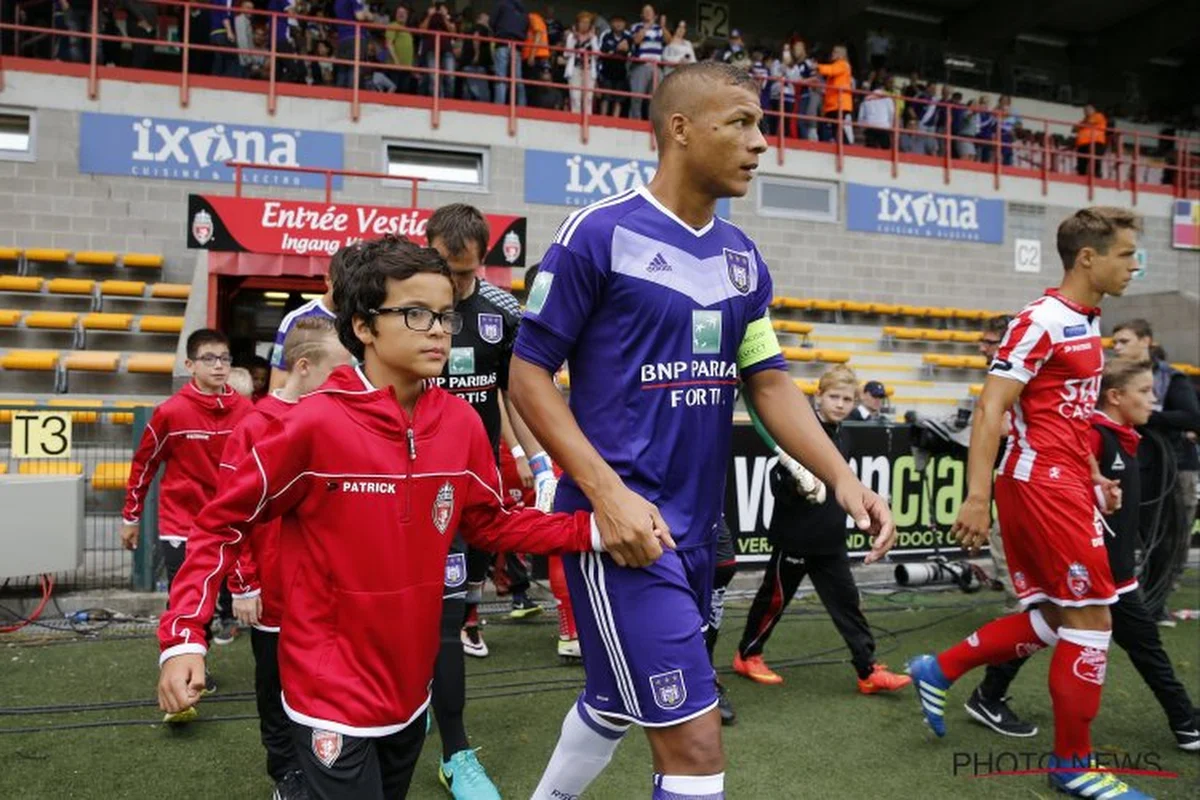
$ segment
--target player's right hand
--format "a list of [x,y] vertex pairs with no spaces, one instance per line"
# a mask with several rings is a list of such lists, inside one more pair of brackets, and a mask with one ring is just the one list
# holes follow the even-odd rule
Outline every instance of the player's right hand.
[[989,501],[982,498],[968,496],[961,507],[959,514],[951,530],[951,535],[972,555],[976,555],[988,539],[991,524],[990,505]]
[[662,554],[664,546],[671,548],[675,547],[669,528],[655,505],[630,490],[621,483],[616,488],[598,496],[593,502],[594,517],[601,534],[604,549],[619,566],[644,568],[655,562]]
[[140,528],[139,523],[123,523],[120,534],[122,546],[128,550],[137,550]]
[[161,667],[158,685],[158,699],[161,710],[171,714],[179,713],[197,704],[205,687],[205,659],[203,655],[194,653],[187,653],[169,658]]
[[255,595],[254,597],[242,599],[234,598],[232,602],[232,611],[239,624],[248,627],[253,627],[259,623],[262,611],[261,595]]

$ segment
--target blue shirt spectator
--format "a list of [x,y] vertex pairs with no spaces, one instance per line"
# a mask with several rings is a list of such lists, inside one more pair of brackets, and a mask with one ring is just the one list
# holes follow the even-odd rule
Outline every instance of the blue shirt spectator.
[[[365,13],[366,7],[363,0],[335,0],[334,5],[335,17],[340,20],[354,22],[360,14]],[[356,27],[351,24],[337,26],[337,38],[339,43],[354,40]]]
[[528,22],[528,16],[521,0],[497,0],[491,19],[494,36],[498,38],[519,41],[525,40]]
[[639,21],[632,26],[631,33],[636,38],[640,31],[642,35],[641,41],[637,46],[635,55],[642,59],[657,61],[661,59],[664,46],[664,30],[658,22],[647,23],[643,21]]

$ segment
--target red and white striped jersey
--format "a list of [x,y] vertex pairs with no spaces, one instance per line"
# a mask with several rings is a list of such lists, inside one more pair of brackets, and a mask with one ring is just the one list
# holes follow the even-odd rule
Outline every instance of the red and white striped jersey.
[[1091,486],[1091,471],[1088,459],[1090,422],[1098,397],[1104,363],[1099,326],[1100,309],[1079,305],[1052,288],[1042,297],[1029,304],[1012,320],[990,369],[990,374],[1026,384],[1011,412],[1006,449],[999,472],[1018,480],[1052,485],[1062,481],[1081,481]]

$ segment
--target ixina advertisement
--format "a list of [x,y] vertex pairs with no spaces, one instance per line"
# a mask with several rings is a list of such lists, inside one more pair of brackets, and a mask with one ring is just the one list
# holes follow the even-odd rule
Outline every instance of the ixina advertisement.
[[[410,208],[204,195],[190,195],[188,205],[188,248],[214,251],[307,256],[331,256],[346,245],[391,234],[402,235],[425,243],[427,223],[433,212],[429,209]],[[525,265],[526,239],[526,221],[524,217],[488,214],[491,239],[482,263],[487,266],[515,267]]]
[[[912,452],[908,426],[853,425],[848,426],[851,441],[851,468],[867,486],[889,500],[898,533],[894,554],[927,554],[940,550],[961,554],[961,548],[948,534],[966,494],[966,469],[963,461],[945,456],[919,463]],[[734,544],[739,563],[766,561],[772,551],[767,536],[775,505],[768,477],[777,460],[766,448],[750,425],[737,425],[734,430],[731,461],[726,483],[726,519],[734,535]],[[864,557],[869,550],[868,537],[846,520],[847,547],[852,557]]]

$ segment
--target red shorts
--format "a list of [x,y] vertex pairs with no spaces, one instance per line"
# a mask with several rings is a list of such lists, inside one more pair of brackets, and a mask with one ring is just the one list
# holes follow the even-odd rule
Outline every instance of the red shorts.
[[1048,601],[1060,606],[1075,607],[1115,604],[1117,596],[1104,539],[1105,530],[1090,486],[1060,486],[1048,487],[1003,476],[996,479],[995,496],[1005,553],[1015,592],[1022,603],[1031,604]]

